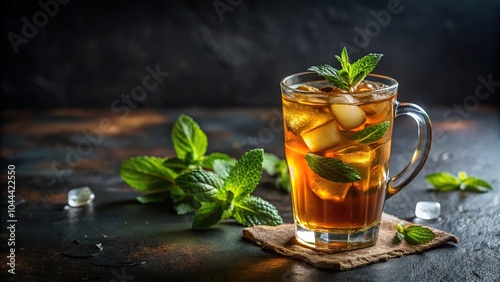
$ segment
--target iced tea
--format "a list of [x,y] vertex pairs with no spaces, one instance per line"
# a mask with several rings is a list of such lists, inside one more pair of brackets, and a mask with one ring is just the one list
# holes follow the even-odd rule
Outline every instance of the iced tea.
[[[344,93],[323,81],[314,81],[289,86],[292,91],[283,90],[282,98],[285,138],[285,152],[291,177],[292,195],[294,214],[299,239],[309,244],[314,238],[300,237],[300,230],[326,232],[330,234],[354,234],[378,227],[385,199],[391,143],[392,122],[394,118],[393,104],[396,97],[396,90],[382,91],[387,86],[377,82],[364,81],[358,88],[359,93]],[[361,179],[357,181],[346,183],[333,182],[317,175],[309,166],[305,156],[310,153],[329,158],[335,158],[356,169]],[[355,133],[368,127],[381,124],[389,121],[389,127],[383,135],[372,142],[361,142],[352,138]],[[377,236],[378,232],[373,232],[362,236]],[[346,245],[345,249],[351,248]]]

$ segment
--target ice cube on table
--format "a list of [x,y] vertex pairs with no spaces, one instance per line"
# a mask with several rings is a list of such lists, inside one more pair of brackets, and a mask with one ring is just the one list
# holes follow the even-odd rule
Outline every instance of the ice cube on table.
[[305,133],[301,134],[301,136],[309,149],[313,152],[317,152],[325,150],[332,148],[341,142],[340,132],[335,121],[331,121],[324,125],[323,125]]
[[428,201],[421,201],[416,204],[415,213],[416,217],[423,219],[429,220],[436,219],[440,216],[441,207],[440,203],[436,202]]
[[335,183],[319,176],[314,174],[310,181],[310,188],[316,195],[322,199],[327,200],[333,200],[340,201],[344,200],[347,194],[352,183]]
[[84,206],[91,203],[94,199],[95,195],[92,190],[88,187],[83,187],[79,188],[71,189],[68,193],[68,205],[72,207],[79,207]]
[[303,104],[296,102],[288,101],[284,99],[283,102],[283,109],[285,122],[287,129],[297,136],[304,132],[312,129],[333,120],[333,117],[329,109],[325,104],[325,106],[317,105]]

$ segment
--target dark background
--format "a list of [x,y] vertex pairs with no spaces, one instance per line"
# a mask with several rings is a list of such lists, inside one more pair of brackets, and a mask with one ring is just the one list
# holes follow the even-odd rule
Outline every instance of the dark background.
[[[400,100],[416,102],[424,106],[463,104],[467,97],[472,95],[479,84],[478,75],[500,82],[500,1],[399,1],[401,11],[384,22],[377,22],[373,14],[386,9],[390,1],[302,1],[252,1],[248,0],[190,1],[74,1],[58,5],[58,9],[27,43],[19,44],[17,54],[9,40],[9,32],[22,36],[23,16],[33,23],[33,16],[43,8],[35,1],[2,1],[2,34],[3,38],[1,92],[3,106],[8,108],[109,107],[124,94],[129,95],[135,86],[141,85],[148,65],[170,74],[139,103],[138,107],[225,106],[262,106],[279,105],[279,82],[285,75],[306,70],[311,65],[327,63],[337,66],[332,54],[339,54],[342,44],[347,43],[354,59],[369,52],[377,52],[385,55],[375,72],[395,77],[400,83]],[[499,86],[488,99],[480,100],[481,104],[499,105],[500,99]],[[363,41],[357,40],[356,27],[363,31],[368,26],[370,35]]]

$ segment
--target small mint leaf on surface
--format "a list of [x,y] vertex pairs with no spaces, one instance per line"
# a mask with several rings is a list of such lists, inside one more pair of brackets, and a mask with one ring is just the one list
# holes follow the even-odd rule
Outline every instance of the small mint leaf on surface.
[[458,178],[453,175],[446,172],[436,172],[438,173],[434,173],[426,175],[425,178],[431,185],[433,185],[436,190],[441,191],[449,191],[454,190],[459,188],[461,182]]
[[493,189],[493,187],[486,181],[485,180],[474,177],[467,177],[467,178],[463,180],[462,185],[466,186],[465,187],[465,190],[478,193],[488,192],[488,191]]
[[403,222],[401,222],[396,225],[397,232],[396,230],[396,238],[400,241],[404,239],[406,241],[410,244],[414,245],[425,244],[433,240],[437,235],[431,230],[429,228],[418,225],[412,225],[405,228]]
[[405,236],[404,237],[405,239],[408,243],[416,245],[423,244],[427,243],[431,241],[436,237],[435,233],[428,228],[420,226],[421,225],[414,225],[407,227],[404,232]]
[[429,174],[425,176],[426,180],[438,191],[443,192],[455,190],[459,190],[480,193],[487,192],[493,188],[490,183],[482,179],[475,177],[468,176],[466,172],[461,171],[458,173],[458,177],[446,172],[440,172]]

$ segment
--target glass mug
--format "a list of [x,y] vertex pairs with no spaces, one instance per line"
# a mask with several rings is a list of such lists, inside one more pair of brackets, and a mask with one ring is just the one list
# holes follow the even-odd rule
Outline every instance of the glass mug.
[[[285,152],[290,174],[292,200],[296,239],[300,243],[318,250],[339,251],[351,250],[366,247],[376,243],[385,200],[394,195],[407,185],[419,172],[427,159],[431,145],[431,122],[424,110],[415,104],[396,101],[398,82],[390,77],[374,74],[368,75],[356,93],[346,93],[324,92],[333,90],[324,78],[313,72],[304,72],[291,75],[281,81],[285,144]],[[388,176],[393,119],[401,115],[408,115],[416,121],[418,129],[418,138],[417,147],[410,162],[400,173],[393,177]],[[349,182],[334,182],[320,176],[311,169],[306,158],[307,154],[339,160],[358,171],[360,180]],[[381,136],[360,136],[367,134],[355,133],[372,126],[383,127]]]

